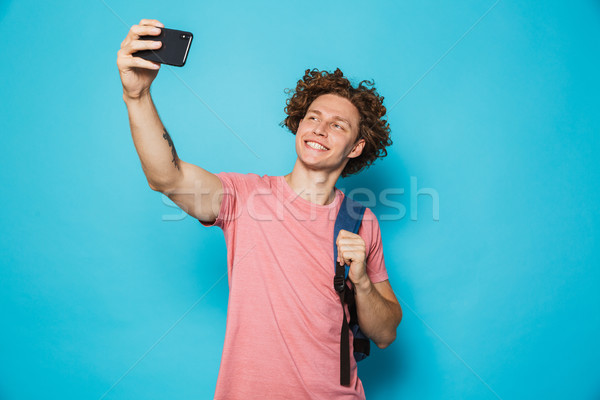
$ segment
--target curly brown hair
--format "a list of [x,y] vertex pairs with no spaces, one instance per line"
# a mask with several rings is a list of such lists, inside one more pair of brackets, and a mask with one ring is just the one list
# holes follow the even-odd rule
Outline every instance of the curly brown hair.
[[360,117],[359,132],[357,140],[364,139],[365,145],[362,152],[358,157],[350,159],[341,173],[342,177],[355,174],[371,165],[376,159],[385,157],[387,154],[386,147],[392,144],[390,136],[390,128],[387,120],[383,118],[387,112],[383,103],[384,97],[379,95],[374,86],[374,81],[362,80],[357,87],[353,87],[351,83],[338,67],[333,73],[316,69],[307,69],[303,78],[299,80],[295,89],[286,89],[284,93],[292,95],[286,101],[286,106],[284,110],[287,116],[280,126],[285,126],[295,135],[301,121],[304,117],[311,103],[318,97],[325,94],[336,94],[349,100],[358,109]]

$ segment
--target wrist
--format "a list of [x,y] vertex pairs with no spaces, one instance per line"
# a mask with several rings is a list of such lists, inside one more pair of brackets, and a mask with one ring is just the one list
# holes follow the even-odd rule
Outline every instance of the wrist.
[[137,95],[131,95],[124,91],[123,94],[123,99],[126,103],[130,103],[139,102],[150,99],[151,97],[149,90],[148,91],[144,91],[141,93]]
[[366,273],[361,277],[355,281],[357,282],[353,282],[355,289],[356,293],[359,294],[368,294],[372,291],[374,287],[372,282]]

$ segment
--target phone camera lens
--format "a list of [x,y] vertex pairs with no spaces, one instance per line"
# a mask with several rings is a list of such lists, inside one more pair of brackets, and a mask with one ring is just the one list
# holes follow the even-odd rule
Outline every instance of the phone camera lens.
[[183,39],[186,39],[187,37],[187,35],[186,34],[182,34],[179,36]]

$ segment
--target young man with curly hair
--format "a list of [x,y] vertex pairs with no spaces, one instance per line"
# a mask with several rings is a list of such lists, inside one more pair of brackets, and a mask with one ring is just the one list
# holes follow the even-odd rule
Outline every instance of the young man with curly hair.
[[[123,98],[127,106],[133,140],[150,187],[165,194],[189,214],[207,226],[219,226],[224,232],[228,253],[229,298],[225,341],[215,395],[216,399],[365,399],[364,389],[358,376],[355,359],[351,357],[349,385],[340,385],[340,299],[333,288],[332,247],[334,222],[344,195],[335,185],[339,177],[357,173],[386,154],[385,147],[391,144],[383,99],[367,80],[354,87],[338,68],[334,73],[308,69],[287,100],[285,126],[294,134],[297,157],[292,171],[285,176],[227,173],[214,174],[179,159],[171,139],[159,118],[150,95],[150,86],[161,66],[134,56],[135,51],[155,48],[152,41],[138,40],[143,35],[157,35],[162,24],[155,20],[143,20],[132,28],[119,49],[117,62],[124,90]],[[350,266],[348,277],[354,287],[357,316],[362,331],[380,348],[386,348],[394,339],[403,313],[389,282],[384,262],[379,225],[372,211],[367,208],[358,235],[342,230],[335,239],[338,247],[337,262]]]

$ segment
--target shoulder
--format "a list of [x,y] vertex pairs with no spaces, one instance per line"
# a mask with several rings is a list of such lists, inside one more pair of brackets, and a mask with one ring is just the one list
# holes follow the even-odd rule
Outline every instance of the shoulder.
[[374,212],[370,208],[366,207],[363,217],[361,225],[359,230],[359,234],[365,241],[367,248],[373,248],[377,246],[381,241],[381,235],[379,223],[377,218]]
[[363,227],[367,227],[370,229],[375,229],[379,230],[379,222],[376,215],[375,214],[369,207],[365,207],[365,209],[362,220],[361,228]]
[[251,191],[257,188],[269,187],[273,184],[275,177],[267,175],[260,176],[254,173],[223,172],[215,174],[221,179],[225,188],[236,192],[241,191]]
[[377,223],[378,225],[378,221],[376,216],[372,210],[368,207],[365,207],[365,211],[363,217],[363,221],[367,221],[371,223]]

